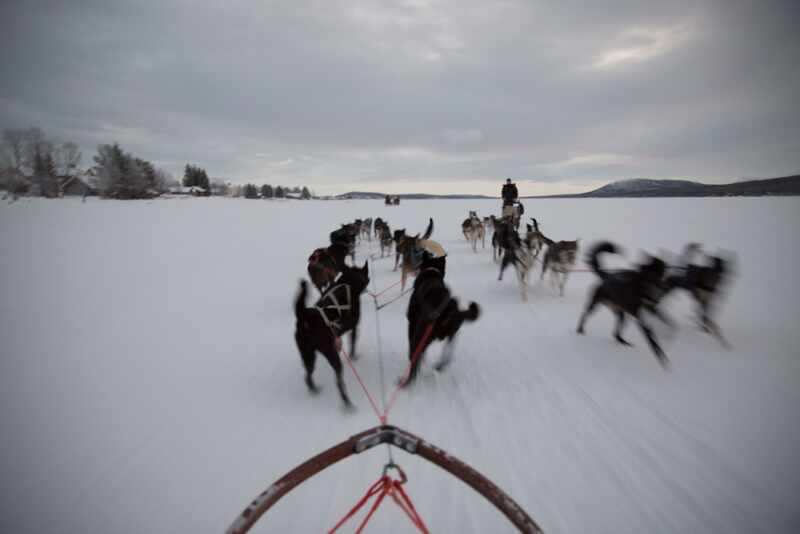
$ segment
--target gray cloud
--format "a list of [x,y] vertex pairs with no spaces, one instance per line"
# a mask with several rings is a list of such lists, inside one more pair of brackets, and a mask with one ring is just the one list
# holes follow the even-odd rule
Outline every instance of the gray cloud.
[[776,176],[800,170],[800,112],[795,100],[800,91],[800,47],[796,33],[800,10],[794,2],[624,2],[608,3],[459,0],[388,2],[368,0],[262,2],[95,2],[6,2],[1,6],[0,127],[38,125],[55,136],[80,142],[88,159],[97,143],[113,141],[178,173],[186,161],[204,165],[212,175],[247,180],[308,184],[324,191],[353,185],[377,189],[393,182],[417,190],[441,188],[458,181],[478,190],[507,175],[529,183],[524,192],[549,191],[633,176],[682,177],[721,181],[754,176]]

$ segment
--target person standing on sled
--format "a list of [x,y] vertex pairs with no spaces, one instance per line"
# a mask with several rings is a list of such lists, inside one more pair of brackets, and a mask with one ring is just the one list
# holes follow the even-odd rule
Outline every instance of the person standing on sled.
[[503,186],[501,194],[503,200],[502,217],[510,219],[515,225],[516,228],[519,223],[519,211],[515,209],[515,205],[518,201],[519,196],[517,187],[509,177]]
[[503,201],[503,206],[512,206],[517,201],[518,197],[518,192],[516,184],[514,184],[510,178],[508,178],[502,188],[501,194]]

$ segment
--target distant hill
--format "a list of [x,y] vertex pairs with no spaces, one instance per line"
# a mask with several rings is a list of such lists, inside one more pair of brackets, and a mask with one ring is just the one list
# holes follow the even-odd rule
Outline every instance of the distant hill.
[[[391,196],[397,196],[402,199],[484,199],[499,198],[482,195],[454,194],[446,195],[440,195],[416,193],[393,195]],[[345,199],[378,199],[383,200],[387,194],[374,192],[361,192],[355,191],[334,196],[333,198],[338,200]]]
[[[680,197],[735,196],[757,196],[776,195],[800,196],[800,174],[786,177],[743,181],[724,184],[705,184],[697,181],[681,180],[666,180],[639,178],[616,181],[586,193],[542,196],[529,196],[521,198],[615,198]],[[403,199],[498,199],[498,196],[459,194],[440,195],[417,193],[395,195]],[[340,200],[345,199],[362,199],[383,200],[386,194],[378,192],[354,191],[325,198]]]
[[800,195],[800,174],[778,178],[743,181],[726,184],[705,184],[698,182],[683,180],[660,180],[639,178],[613,182],[597,189],[586,193],[563,195],[552,195],[541,197],[523,197],[527,198],[605,198],[682,197],[734,196]]

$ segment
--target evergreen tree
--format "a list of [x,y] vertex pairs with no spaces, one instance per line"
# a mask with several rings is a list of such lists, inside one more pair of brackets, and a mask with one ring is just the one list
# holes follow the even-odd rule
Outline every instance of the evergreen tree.
[[278,185],[275,189],[274,194],[276,198],[285,198],[285,191],[283,187]]
[[261,194],[262,198],[273,198],[274,194],[274,192],[272,186],[268,184],[264,184],[261,188]]
[[304,186],[302,189],[301,196],[302,199],[306,199],[307,200],[312,198],[312,196],[308,188]]
[[97,184],[101,194],[105,197],[123,199],[149,198],[151,185],[148,181],[147,172],[144,162],[123,151],[118,144],[98,146],[98,154],[94,157],[95,165],[93,171],[97,178]]
[[254,199],[258,198],[258,190],[255,185],[247,183],[244,189],[244,194],[245,198],[250,199]]

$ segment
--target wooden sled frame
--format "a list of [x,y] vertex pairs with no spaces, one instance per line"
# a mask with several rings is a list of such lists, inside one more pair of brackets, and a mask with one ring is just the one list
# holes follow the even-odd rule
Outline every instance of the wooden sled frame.
[[391,425],[382,425],[357,434],[317,455],[294,468],[264,491],[248,505],[227,530],[227,534],[242,534],[247,532],[267,510],[298,485],[334,464],[355,454],[359,454],[381,444],[388,444],[399,448],[408,453],[417,455],[436,465],[467,484],[487,499],[521,532],[529,534],[542,534],[542,530],[515,501],[489,480],[464,462],[416,436]]

